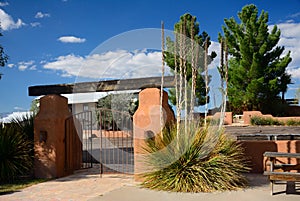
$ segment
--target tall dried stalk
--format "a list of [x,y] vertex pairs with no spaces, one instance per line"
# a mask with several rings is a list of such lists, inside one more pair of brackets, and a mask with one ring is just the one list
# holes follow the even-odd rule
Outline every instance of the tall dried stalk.
[[197,73],[197,69],[195,61],[195,54],[194,37],[194,18],[193,16],[191,23],[191,58],[192,76],[192,84],[191,89],[190,112],[189,111],[190,116],[190,120],[192,121],[194,117],[193,115],[195,102],[194,101],[195,97]]
[[221,84],[222,90],[224,87],[224,45],[223,38],[221,38],[220,49],[220,67],[219,71],[220,71]]
[[[178,97],[178,103],[177,107],[178,107],[179,114],[177,114],[177,118],[179,118],[179,123],[180,125],[181,113],[183,100],[182,100],[183,82],[183,50],[182,46],[183,42],[183,34],[182,36],[183,30],[183,26],[184,25],[180,24],[179,42],[179,75],[179,84]],[[178,123],[178,120],[177,121]]]
[[186,38],[186,22],[187,24],[186,19],[184,19],[183,30],[183,42],[182,46],[183,52],[183,67],[184,85],[184,97],[185,115],[185,122],[184,120],[185,128],[185,134],[187,133],[188,123],[188,90],[187,69],[186,61],[187,59],[187,55]]
[[[220,67],[219,72],[220,70],[221,82],[222,99],[223,103],[221,109],[221,115],[220,119],[224,119],[226,110],[227,97],[228,87],[228,49],[226,41],[224,38],[221,38],[221,52]],[[224,121],[220,121],[220,127],[223,122]],[[225,85],[227,86],[224,86],[224,78],[225,80]],[[224,56],[225,58],[225,65],[224,62]]]
[[206,38],[205,43],[205,48],[204,61],[205,77],[205,87],[206,91],[205,98],[205,116],[204,123],[206,127],[207,121],[208,105],[208,63],[207,59],[208,53],[208,38]]
[[225,48],[224,46],[225,50],[225,80],[226,86],[225,93],[225,97],[227,100],[228,88],[228,48],[226,40],[225,41]]
[[161,88],[160,105],[160,132],[162,136],[162,131],[164,126],[164,122],[163,107],[163,100],[164,84],[164,74],[165,70],[164,67],[165,63],[164,58],[164,50],[165,46],[164,35],[164,23],[162,20],[161,25],[161,40],[162,56],[162,69],[161,84]]
[[178,74],[177,57],[177,49],[178,33],[175,32],[175,36],[174,53],[175,69],[175,85],[176,101],[176,127],[177,131],[176,136],[178,142],[179,137],[180,127],[180,119],[181,113],[179,105],[179,97]]

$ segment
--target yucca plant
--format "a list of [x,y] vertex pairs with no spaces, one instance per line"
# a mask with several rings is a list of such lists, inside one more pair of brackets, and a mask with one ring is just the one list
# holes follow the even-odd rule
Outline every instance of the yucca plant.
[[0,182],[12,181],[19,176],[22,176],[28,173],[28,172],[32,167],[32,154],[30,154],[32,151],[32,147],[30,142],[27,138],[21,131],[20,133],[13,124],[9,125],[5,125],[0,124]]
[[28,139],[29,141],[33,143],[34,137],[34,119],[35,115],[33,114],[26,114],[26,115],[19,117],[14,118],[12,121],[13,126],[15,126],[17,130],[24,134]]
[[141,186],[152,189],[176,192],[208,192],[229,190],[233,190],[246,187],[247,181],[243,173],[248,171],[242,148],[237,142],[227,137],[224,132],[217,129],[207,128],[202,128],[196,123],[190,123],[187,134],[183,136],[184,130],[183,126],[180,137],[176,137],[176,126],[172,126],[163,130],[163,135],[156,135],[156,137],[147,141],[145,160],[146,165],[149,167],[149,170],[141,175],[144,180]]

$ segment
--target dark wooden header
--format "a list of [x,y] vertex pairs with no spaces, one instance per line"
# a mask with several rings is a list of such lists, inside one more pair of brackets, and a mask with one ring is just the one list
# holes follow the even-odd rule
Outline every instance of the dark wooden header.
[[[115,91],[130,90],[134,90],[148,88],[157,88],[161,87],[161,77],[150,77],[146,78],[142,78],[111,80],[106,81],[90,82],[86,82],[70,84],[43,85],[37,86],[31,86],[28,88],[29,96],[36,96],[54,94],[65,94],[78,93],[101,92]],[[164,88],[171,88],[175,86],[174,76],[165,76],[164,79]]]

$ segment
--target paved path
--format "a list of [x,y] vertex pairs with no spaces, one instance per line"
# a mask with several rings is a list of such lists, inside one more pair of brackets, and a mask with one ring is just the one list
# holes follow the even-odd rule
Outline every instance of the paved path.
[[250,187],[244,190],[212,193],[199,193],[195,194],[185,193],[179,193],[159,192],[140,188],[137,183],[134,182],[132,176],[124,175],[104,175],[101,179],[98,169],[91,169],[87,171],[82,170],[73,175],[64,178],[42,183],[26,188],[19,192],[7,195],[0,196],[0,200],[27,201],[78,201],[84,200],[99,201],[166,201],[171,201],[175,200],[184,201],[196,201],[201,200],[210,201],[214,200],[229,201],[239,200],[240,201],[267,201],[272,200],[277,201],[281,200],[290,201],[300,201],[300,184],[296,185],[297,192],[294,194],[285,194],[285,185],[275,185],[275,192],[278,192],[279,194],[271,196],[269,182],[265,176],[254,174],[249,174]]
[[90,169],[88,170],[79,170],[76,174],[66,177],[42,183],[23,189],[22,191],[7,195],[0,196],[0,201],[66,201],[74,201],[89,200],[93,198],[98,197],[115,189],[120,188],[125,185],[134,185],[134,181],[132,176],[111,174],[112,175],[103,175],[101,178],[99,174],[99,169]]

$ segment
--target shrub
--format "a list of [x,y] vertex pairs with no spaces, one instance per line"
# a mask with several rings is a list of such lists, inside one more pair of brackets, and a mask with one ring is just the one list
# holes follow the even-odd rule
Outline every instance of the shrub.
[[4,126],[5,125],[0,124],[0,181],[2,182],[15,180],[14,179],[19,176],[22,176],[28,173],[32,167],[32,157],[33,159],[32,151],[32,147],[30,142],[26,136],[21,132],[20,133],[13,124]]
[[268,117],[263,117],[256,116],[252,117],[250,121],[251,123],[251,125],[284,125],[284,123],[275,119]]
[[300,121],[299,120],[289,119],[288,121],[287,119],[286,125],[291,126],[300,126]]
[[176,126],[172,126],[163,130],[163,135],[158,135],[154,138],[147,140],[147,145],[144,150],[148,153],[145,157],[145,163],[149,166],[149,171],[140,175],[145,179],[141,186],[152,189],[179,192],[210,192],[217,191],[232,190],[245,187],[247,182],[245,177],[241,173],[248,171],[241,146],[237,144],[237,142],[230,139],[221,131],[212,129],[206,129],[199,127],[197,123],[192,123],[188,128],[186,134],[182,125],[179,133],[181,134],[177,137]]

